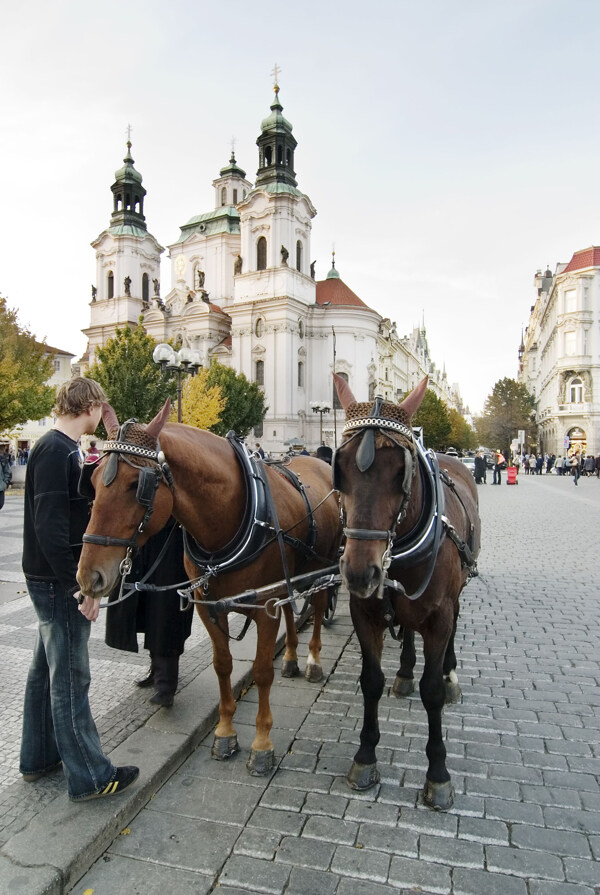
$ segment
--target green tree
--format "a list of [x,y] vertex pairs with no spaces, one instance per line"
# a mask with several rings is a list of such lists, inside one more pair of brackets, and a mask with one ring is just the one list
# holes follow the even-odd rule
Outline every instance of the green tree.
[[8,307],[6,299],[0,295],[0,433],[8,430],[29,420],[40,420],[51,412],[55,397],[55,389],[46,384],[52,373],[52,357],[48,354],[46,344],[38,342],[28,330],[20,326],[16,311]]
[[432,390],[428,389],[419,408],[413,418],[412,422],[413,426],[422,426],[424,443],[427,447],[439,451],[451,444],[448,440],[452,427],[446,405]]
[[238,435],[245,437],[251,429],[262,422],[268,408],[265,404],[263,393],[257,384],[248,380],[243,373],[238,374],[232,369],[214,361],[209,368],[206,387],[219,386],[226,403],[221,415],[220,421],[212,426],[210,430],[223,437],[229,430],[234,430]]
[[152,353],[156,344],[155,340],[146,334],[140,324],[133,330],[129,327],[117,328],[114,335],[96,354],[97,359],[86,375],[98,381],[103,387],[110,403],[121,422],[133,416],[142,422],[148,422],[160,409],[168,397],[174,398],[176,391],[176,382],[172,376],[166,376],[152,359]]
[[448,439],[448,446],[452,445],[459,450],[463,451],[474,449],[477,445],[477,441],[475,432],[462,415],[458,411],[453,408],[448,408],[448,415],[451,425],[451,430]]
[[476,420],[476,430],[480,443],[495,449],[507,450],[520,429],[525,430],[527,439],[536,441],[536,427],[534,421],[534,410],[535,400],[529,393],[524,385],[511,378],[506,377],[496,382],[491,393],[486,400],[483,415]]

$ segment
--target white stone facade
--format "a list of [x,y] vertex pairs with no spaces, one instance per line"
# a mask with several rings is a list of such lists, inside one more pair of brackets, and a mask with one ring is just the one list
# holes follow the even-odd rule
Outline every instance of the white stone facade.
[[579,449],[595,456],[600,452],[600,248],[592,247],[575,253],[568,264],[558,264],[555,271],[537,272],[535,279],[536,297],[520,349],[519,379],[536,398],[536,418],[539,428],[539,450],[564,456],[567,437],[570,450]]

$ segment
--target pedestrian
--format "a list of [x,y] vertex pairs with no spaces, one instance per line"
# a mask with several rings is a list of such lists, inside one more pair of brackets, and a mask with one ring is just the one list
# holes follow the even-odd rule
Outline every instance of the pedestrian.
[[501,485],[501,471],[506,461],[502,453],[498,449],[495,453],[495,459],[493,475],[493,484]]
[[528,462],[528,475],[534,475],[536,471],[537,463],[537,458],[533,451],[530,455]]
[[552,455],[548,455],[546,463],[546,474],[550,474],[555,462],[556,458],[554,454],[550,454]]
[[544,463],[544,457],[542,453],[540,453],[536,460],[536,468],[535,470],[537,475],[542,475],[542,471]]
[[100,458],[100,454],[97,448],[97,442],[94,440],[90,440],[90,447],[86,454],[85,461],[87,463],[96,463]]
[[25,782],[33,782],[63,766],[70,800],[79,801],[118,794],[135,781],[140,771],[136,766],[115,767],[103,752],[89,703],[90,672],[88,646],[91,624],[99,615],[99,600],[81,594],[76,579],[81,540],[88,523],[89,502],[78,494],[81,455],[78,442],[83,434],[93,434],[100,421],[102,402],[106,400],[102,387],[92,379],[77,377],[60,387],[56,398],[54,427],[36,442],[28,461],[25,484],[23,551],[23,568],[27,586],[39,623],[32,661],[26,682],[20,762],[20,770]]
[[563,472],[563,459],[560,454],[555,460],[554,468],[557,475],[562,476]]
[[265,457],[265,453],[263,449],[260,444],[261,443],[256,442],[255,445],[254,453],[260,457],[262,459],[266,458]]
[[483,451],[478,451],[474,460],[474,471],[476,484],[486,484],[486,479],[487,465]]
[[1,449],[0,458],[0,510],[4,506],[5,498],[5,492],[12,480],[12,474],[9,454],[7,448],[3,446]]
[[592,476],[595,471],[595,459],[593,455],[587,455],[585,459],[584,467],[586,476]]
[[[153,687],[155,691],[149,702],[168,708],[172,706],[178,685],[180,656],[184,653],[185,640],[190,636],[193,616],[193,605],[189,603],[187,611],[181,611],[177,587],[158,591],[142,587],[122,603],[107,608],[105,641],[109,647],[138,653],[137,633],[144,633],[144,648],[150,652],[150,668],[145,677],[135,683],[142,688]],[[182,586],[188,579],[183,563],[183,533],[178,523],[172,517],[165,527],[144,544],[134,567],[135,581],[150,573],[145,583],[161,587],[172,585]]]
[[600,454],[598,454],[595,458],[595,468],[597,477],[600,478]]
[[563,461],[563,475],[568,475],[570,474],[571,466],[571,459],[567,453]]
[[574,479],[574,484],[578,486],[578,480],[580,476],[580,461],[579,454],[577,451],[572,455],[570,463],[571,467],[571,472]]

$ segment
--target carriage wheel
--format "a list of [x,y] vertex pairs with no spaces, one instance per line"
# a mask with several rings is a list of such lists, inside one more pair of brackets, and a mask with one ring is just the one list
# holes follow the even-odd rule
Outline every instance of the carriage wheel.
[[337,600],[339,585],[338,585],[328,588],[328,595],[327,606],[323,620],[323,625],[328,628],[333,622],[337,604]]

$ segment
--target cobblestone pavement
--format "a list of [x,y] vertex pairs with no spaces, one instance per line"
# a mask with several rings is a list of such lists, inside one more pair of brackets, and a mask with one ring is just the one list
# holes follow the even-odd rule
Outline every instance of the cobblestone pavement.
[[[210,735],[119,833],[102,857],[66,892],[99,895],[160,895],[170,887],[182,895],[270,893],[277,895],[371,895],[451,893],[457,895],[589,895],[600,892],[600,653],[598,649],[599,591],[597,568],[600,481],[583,478],[576,488],[569,478],[521,477],[519,487],[479,487],[484,542],[479,575],[464,592],[456,643],[463,700],[445,709],[444,722],[449,767],[457,793],[453,810],[438,814],[422,806],[420,793],[425,773],[426,717],[418,696],[399,701],[386,690],[379,709],[382,735],[378,753],[382,782],[367,794],[349,791],[344,779],[358,740],[362,703],[359,691],[360,652],[349,622],[347,601],[342,600],[333,626],[324,635],[326,682],[322,687],[277,678],[273,691],[274,739],[280,766],[268,779],[249,777],[244,766],[256,708],[255,687],[241,697],[236,715],[242,753],[228,763],[210,760]],[[398,647],[387,638],[383,655],[387,681],[391,686],[398,662]],[[5,645],[13,632],[0,627]],[[35,788],[42,799],[47,781]],[[92,802],[87,811],[106,807]],[[130,705],[145,701],[136,694]]]

